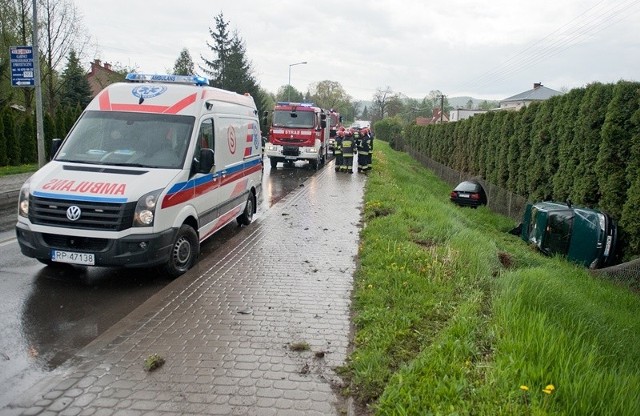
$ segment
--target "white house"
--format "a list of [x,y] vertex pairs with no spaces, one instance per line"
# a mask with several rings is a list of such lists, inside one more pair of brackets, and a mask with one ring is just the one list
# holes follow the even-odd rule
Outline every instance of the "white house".
[[554,96],[561,95],[564,93],[543,86],[542,83],[534,83],[532,89],[513,96],[500,101],[499,106],[500,109],[513,110],[518,110],[523,107],[525,107],[532,102],[546,100]]

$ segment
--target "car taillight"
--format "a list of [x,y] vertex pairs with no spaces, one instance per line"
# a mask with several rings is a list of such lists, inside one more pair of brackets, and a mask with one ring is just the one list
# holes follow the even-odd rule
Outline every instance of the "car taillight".
[[477,193],[472,193],[470,196],[470,198],[474,200],[478,200],[480,199],[480,195]]
[[456,198],[457,196],[457,192],[453,191],[452,191],[450,195],[451,198]]

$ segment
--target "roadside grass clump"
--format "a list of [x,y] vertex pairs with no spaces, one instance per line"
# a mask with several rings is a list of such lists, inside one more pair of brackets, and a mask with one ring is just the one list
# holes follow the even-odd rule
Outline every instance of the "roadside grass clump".
[[299,342],[295,342],[290,344],[289,346],[289,350],[297,352],[309,351],[310,349],[310,345],[306,342],[303,341]]
[[[601,279],[594,278],[585,270],[560,258],[545,258],[509,232],[514,222],[483,207],[474,210],[457,207],[448,201],[449,187],[405,154],[391,150],[386,143],[377,140],[373,171],[369,175],[365,193],[365,226],[362,230],[353,296],[354,350],[341,374],[350,382],[347,390],[369,413],[385,415],[468,414],[487,415],[596,414],[627,415],[640,414],[640,401],[636,393],[640,380],[640,322],[637,318],[640,302],[636,294]],[[383,207],[385,215],[374,215]]]
[[38,164],[25,164],[27,165],[7,166],[0,166],[0,176],[5,176],[9,175],[27,173],[31,172],[35,172],[38,168]]

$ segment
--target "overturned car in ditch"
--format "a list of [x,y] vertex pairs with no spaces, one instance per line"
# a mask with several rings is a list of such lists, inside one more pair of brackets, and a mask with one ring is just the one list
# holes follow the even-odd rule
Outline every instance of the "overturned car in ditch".
[[604,212],[594,209],[583,207],[573,206],[570,201],[563,203],[545,201],[545,202],[530,203],[526,206],[519,232],[521,238],[526,242],[534,246],[546,255],[562,255],[572,262],[580,264],[592,269],[606,267],[615,264],[615,253],[617,238],[617,226],[614,220]]

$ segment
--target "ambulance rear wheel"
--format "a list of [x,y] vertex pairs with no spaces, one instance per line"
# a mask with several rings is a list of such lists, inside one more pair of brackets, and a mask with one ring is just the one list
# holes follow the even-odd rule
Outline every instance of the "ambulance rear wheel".
[[254,206],[253,195],[250,191],[243,213],[237,217],[237,221],[238,225],[247,225],[251,224],[254,212]]
[[183,224],[177,233],[171,250],[170,257],[165,266],[165,271],[171,278],[175,278],[183,274],[195,264],[199,253],[199,240],[196,232],[190,225]]

